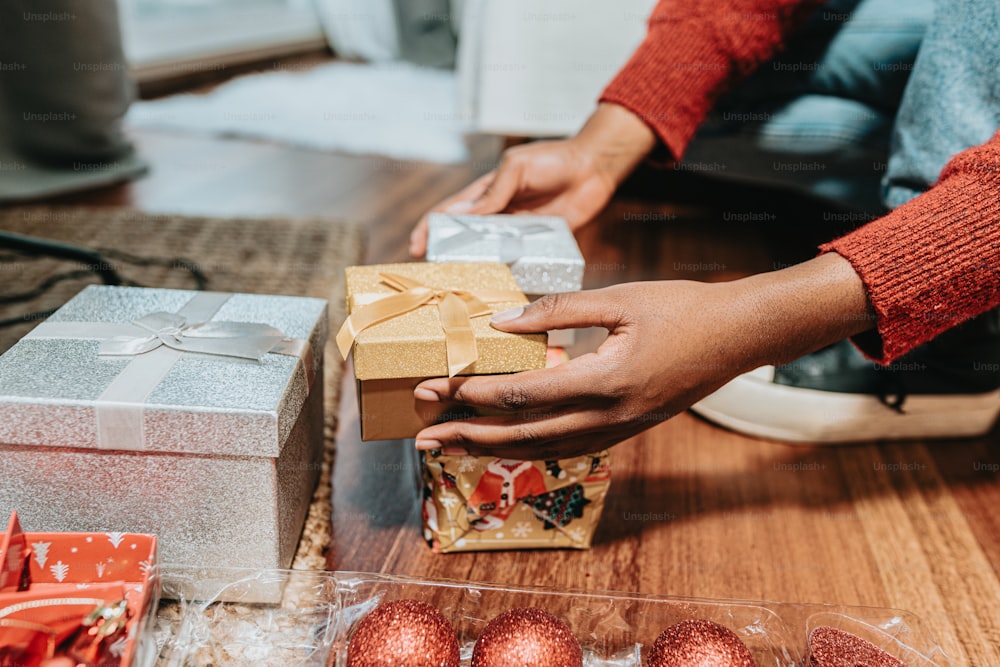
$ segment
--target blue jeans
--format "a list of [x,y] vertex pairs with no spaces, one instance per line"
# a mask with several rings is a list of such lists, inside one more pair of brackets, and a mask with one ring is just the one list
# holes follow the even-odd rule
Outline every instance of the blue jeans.
[[897,206],[930,187],[948,160],[962,149],[988,141],[1000,123],[1000,4],[993,0],[832,0],[815,14],[775,60],[766,64],[720,100],[690,145],[679,168],[760,184],[798,189],[875,216]]

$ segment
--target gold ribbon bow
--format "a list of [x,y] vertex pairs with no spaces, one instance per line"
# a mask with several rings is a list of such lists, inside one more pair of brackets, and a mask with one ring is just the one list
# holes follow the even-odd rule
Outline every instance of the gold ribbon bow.
[[478,357],[476,341],[471,325],[471,318],[490,314],[494,311],[485,302],[523,301],[523,293],[518,290],[484,290],[440,289],[427,286],[416,280],[395,274],[379,273],[380,280],[399,292],[384,297],[355,309],[341,327],[335,339],[342,357],[346,359],[357,336],[368,327],[399,316],[423,306],[436,303],[442,328],[444,332],[447,353],[448,377],[453,377],[474,363]]

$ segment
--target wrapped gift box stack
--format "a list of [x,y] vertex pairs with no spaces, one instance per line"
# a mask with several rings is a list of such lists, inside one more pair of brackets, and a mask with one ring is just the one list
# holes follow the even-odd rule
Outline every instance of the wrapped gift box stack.
[[[588,548],[601,514],[610,479],[609,452],[599,454],[558,461],[521,462],[489,457],[453,457],[428,453],[423,456],[424,498],[423,519],[425,537],[436,552],[547,548]],[[430,215],[427,258],[430,262],[497,261],[508,265],[519,287],[533,300],[543,295],[581,290],[585,261],[564,219],[556,217],[516,215],[471,216],[440,213]],[[554,347],[564,347],[574,343],[574,330],[548,331],[548,344]]]
[[0,512],[20,511],[22,520],[36,529],[63,532],[108,530],[157,534],[165,563],[266,568],[290,566],[321,464],[323,416],[322,353],[328,330],[325,301],[309,298],[94,286],[84,290],[0,357],[0,477],[19,482],[0,486]]
[[[541,368],[565,360],[565,353],[545,346],[545,335],[508,334],[490,327],[487,314],[526,303],[507,265],[494,262],[457,262],[350,267],[347,271],[348,319],[337,338],[344,357],[352,350],[357,383],[362,440],[412,438],[427,424],[474,415],[451,405],[416,401],[412,389],[425,378],[452,375],[510,373]],[[421,457],[424,535],[436,552],[545,548],[589,548],[602,509],[610,478],[609,452],[605,452],[558,461],[517,461],[494,457],[448,456],[432,451]],[[459,325],[439,305],[448,297],[459,300],[469,319]],[[472,340],[472,357],[453,354]],[[466,334],[449,341],[449,329]]]

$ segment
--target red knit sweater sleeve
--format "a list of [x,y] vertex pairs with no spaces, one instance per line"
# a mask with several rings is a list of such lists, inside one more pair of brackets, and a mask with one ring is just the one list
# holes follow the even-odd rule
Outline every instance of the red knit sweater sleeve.
[[649,17],[647,36],[625,66],[603,92],[600,100],[624,106],[640,117],[654,130],[675,160],[680,158],[695,131],[719,96],[740,79],[774,56],[783,45],[784,41],[824,0],[660,0]]
[[888,214],[820,248],[824,251],[833,251],[848,259],[864,283],[876,316],[877,330],[854,338],[864,354],[879,362],[888,363],[947,329],[1000,304],[1000,131],[989,142],[957,154],[944,169],[934,187]]

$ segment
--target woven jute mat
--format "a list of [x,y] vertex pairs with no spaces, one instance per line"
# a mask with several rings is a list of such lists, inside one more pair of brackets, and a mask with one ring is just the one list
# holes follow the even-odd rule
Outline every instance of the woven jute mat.
[[[11,252],[0,245],[0,320],[13,320],[13,325],[0,327],[0,352],[5,351],[39,322],[44,312],[57,308],[87,285],[103,282],[93,269],[112,268],[130,284],[159,288],[198,289],[200,279],[205,290],[307,296],[328,299],[331,325],[335,330],[344,317],[344,267],[361,261],[364,237],[361,228],[331,220],[257,219],[226,219],[150,214],[128,209],[98,208],[17,207],[0,209],[0,230],[78,245],[100,251],[106,266],[88,266],[83,263]],[[313,497],[293,569],[325,570],[331,518],[330,480],[342,364],[332,341],[326,348],[325,381],[325,432],[326,452],[319,485]]]

